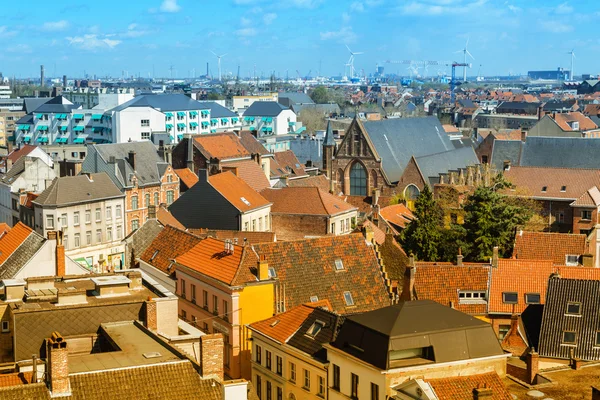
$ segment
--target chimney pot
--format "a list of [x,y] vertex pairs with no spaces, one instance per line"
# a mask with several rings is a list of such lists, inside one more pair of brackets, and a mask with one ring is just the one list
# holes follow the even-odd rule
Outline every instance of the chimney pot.
[[52,397],[63,396],[67,395],[71,393],[70,380],[69,382],[68,354],[67,343],[63,341],[62,336],[57,332],[53,332],[51,337],[47,339],[47,372],[47,378]]
[[257,271],[258,279],[259,281],[263,281],[269,279],[268,272],[268,263],[265,255],[264,254],[259,256],[259,260],[257,266]]

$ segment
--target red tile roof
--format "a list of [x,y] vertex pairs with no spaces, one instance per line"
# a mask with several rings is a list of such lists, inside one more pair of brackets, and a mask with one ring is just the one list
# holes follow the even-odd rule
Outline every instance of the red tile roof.
[[[599,128],[591,119],[581,113],[577,111],[577,112],[562,113],[558,113],[553,116],[551,114],[550,116],[563,131],[584,131],[591,130]],[[578,122],[579,126],[577,129],[573,129],[569,124],[574,122]]]
[[246,130],[247,131],[240,131],[239,136],[240,141],[245,148],[252,154],[266,155],[270,154],[268,150],[261,144],[251,132]]
[[271,177],[278,177],[287,175],[291,178],[304,176],[308,176],[303,166],[297,158],[293,151],[288,150],[286,151],[278,152],[274,153],[274,159],[271,163]]
[[177,264],[184,266],[192,270],[220,281],[228,285],[239,284],[256,281],[256,277],[250,270],[256,268],[258,258],[256,254],[250,250],[248,246],[233,245],[233,252],[230,253],[225,251],[225,242],[210,237],[203,240],[184,254],[177,257],[176,260]]
[[204,229],[189,229],[188,231],[203,238],[210,237],[221,240],[225,240],[229,239],[235,241],[239,244],[243,244],[245,240],[249,244],[276,242],[276,236],[274,232],[264,232],[244,231],[226,230]]
[[[510,169],[504,172],[504,177],[516,187],[505,192],[511,194],[523,196],[530,196],[534,198],[547,198],[571,200],[575,200],[582,196],[589,189],[595,186],[600,186],[600,170],[596,169],[559,168],[541,167],[533,167],[511,166]],[[562,192],[562,186],[566,188]]]
[[419,300],[432,300],[445,306],[449,306],[453,305],[455,309],[469,314],[476,315],[485,314],[487,311],[487,303],[483,301],[468,300],[459,298],[459,291],[472,291],[487,292],[490,266],[461,266],[449,265],[427,266],[417,264],[415,276],[415,283],[414,287]]
[[[549,276],[554,273],[559,273],[561,277],[575,279],[587,279],[596,280],[600,279],[600,268],[592,268],[561,266],[554,266],[552,260],[530,260],[500,259],[498,268],[492,268],[488,302],[488,313],[510,314],[523,312],[527,305],[525,301],[525,293],[540,293],[541,303],[545,303],[546,292]],[[503,292],[518,293],[518,304],[507,304],[503,302]]]
[[194,137],[194,144],[207,159],[216,158],[222,161],[227,159],[236,158],[250,157],[250,153],[243,145],[238,137],[233,132],[223,132],[223,133],[196,135]]
[[429,383],[433,389],[439,400],[472,400],[474,397],[473,392],[475,388],[486,387],[491,389],[492,393],[491,397],[485,397],[491,400],[512,400],[513,398],[500,378],[495,372],[485,373],[486,374],[463,376],[459,376],[435,379],[425,379],[425,382]]
[[288,311],[282,313],[268,319],[250,324],[250,327],[260,332],[270,338],[274,339],[282,344],[286,342],[302,325],[306,319],[314,310],[316,306],[315,303],[308,303],[294,307]]
[[317,187],[325,192],[329,192],[330,188],[330,182],[328,178],[324,175],[319,175],[315,176],[311,176],[304,178],[300,179],[288,180],[288,187]]
[[271,206],[271,214],[277,214],[313,215],[322,216],[332,216],[356,210],[357,208],[326,192],[316,187],[287,187],[279,189],[268,189],[261,192],[261,195],[274,204]]
[[0,238],[11,230],[10,226],[8,224],[4,223],[0,223]]
[[20,222],[18,222],[9,232],[0,238],[0,265],[4,263],[17,248],[26,240],[29,235],[33,232],[32,229]]
[[600,104],[587,104],[584,109],[583,114],[587,116],[596,116],[600,115]]
[[159,206],[156,211],[157,216],[157,220],[164,226],[171,226],[181,230],[186,230],[185,226],[178,221],[169,211],[169,210],[161,206]]
[[516,236],[513,257],[519,259],[537,260],[546,258],[552,260],[555,265],[564,265],[566,262],[566,255],[582,255],[587,253],[586,235],[580,234],[549,233],[547,232],[529,232],[519,231]]
[[232,170],[237,176],[243,180],[253,189],[258,192],[270,187],[270,183],[261,166],[253,160],[248,159],[246,160],[230,161],[221,164],[223,171]]
[[201,238],[192,234],[170,226],[165,226],[163,229],[141,255],[140,259],[147,263],[152,265],[163,272],[169,275],[174,272],[174,268],[168,268],[172,264],[171,260],[176,258],[186,253],[201,241]]
[[180,169],[173,169],[176,174],[184,184],[187,188],[190,188],[197,183],[199,179],[197,175],[189,169],[187,168],[184,168]]
[[9,387],[31,383],[32,377],[32,373],[30,372],[24,373],[20,373],[0,374],[0,387]]
[[245,212],[267,206],[271,203],[253,189],[243,180],[234,175],[232,172],[224,172],[215,175],[211,175],[208,179],[210,185],[215,189],[236,208],[241,212]]
[[25,144],[19,149],[13,150],[7,157],[7,159],[12,161],[13,164],[17,161],[22,157],[27,155],[31,153],[37,146]]

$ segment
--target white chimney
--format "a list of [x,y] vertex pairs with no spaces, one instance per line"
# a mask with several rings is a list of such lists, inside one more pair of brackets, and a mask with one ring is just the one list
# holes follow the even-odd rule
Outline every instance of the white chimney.
[[248,400],[248,381],[242,379],[238,379],[224,382],[222,386],[223,388],[223,400]]

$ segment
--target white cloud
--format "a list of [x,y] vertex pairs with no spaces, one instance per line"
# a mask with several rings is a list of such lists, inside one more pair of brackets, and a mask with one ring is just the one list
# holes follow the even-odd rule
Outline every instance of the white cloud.
[[163,1],[160,7],[160,11],[164,12],[173,13],[180,11],[181,7],[177,4],[177,0],[163,0]]
[[346,23],[350,22],[351,18],[351,16],[347,13],[344,12],[342,15],[342,19],[343,23]]
[[573,31],[573,26],[566,24],[556,20],[544,20],[546,21],[541,21],[540,25],[543,30],[552,33],[565,33]]
[[335,40],[344,43],[348,44],[354,42],[356,39],[356,35],[353,31],[352,27],[344,26],[340,30],[336,31],[332,31],[320,32],[320,36],[321,40]]
[[399,8],[401,13],[409,15],[430,15],[453,14],[459,13],[464,14],[473,11],[473,10],[486,4],[488,0],[427,0],[423,1],[412,1],[405,4]]
[[[149,31],[141,28],[138,24],[134,23],[133,23],[128,26],[128,27],[126,32],[121,35],[124,37],[135,38],[140,37],[146,35],[150,33]],[[107,35],[108,38],[111,35]]]
[[363,12],[365,9],[363,3],[359,2],[353,2],[350,6],[350,10],[354,12]]
[[242,37],[249,37],[254,36],[258,33],[257,32],[255,28],[241,28],[243,29],[236,30],[235,33],[237,36]]
[[32,53],[32,47],[27,44],[15,44],[17,45],[10,46],[5,49],[6,52],[11,53]]
[[263,16],[263,20],[264,24],[269,25],[275,21],[277,17],[277,14],[273,13],[268,13]]
[[573,12],[573,7],[571,6],[567,3],[562,3],[556,7],[555,12],[558,14],[569,14]]
[[12,37],[16,35],[17,33],[17,31],[11,31],[5,26],[0,26],[0,37]]
[[47,22],[42,25],[41,29],[44,31],[62,31],[68,28],[70,24],[69,23],[69,22],[65,20],[61,20],[59,21]]
[[318,5],[321,1],[319,0],[291,0],[291,4],[297,6],[295,7],[304,8],[313,8]]
[[240,24],[243,26],[247,26],[251,25],[252,21],[248,18],[244,17],[241,17],[240,20]]
[[93,51],[101,49],[113,49],[123,41],[115,39],[110,39],[111,35],[105,35],[102,37],[96,34],[87,34],[82,36],[68,37],[66,38],[71,46],[77,47],[83,50]]

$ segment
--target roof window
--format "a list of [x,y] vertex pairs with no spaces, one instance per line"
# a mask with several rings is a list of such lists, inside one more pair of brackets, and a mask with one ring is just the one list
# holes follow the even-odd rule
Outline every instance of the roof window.
[[543,186],[541,191],[544,193],[547,191],[547,186]]
[[541,302],[541,297],[539,293],[526,293],[525,296],[525,300],[526,304],[540,304]]
[[310,296],[310,302],[314,303],[319,301],[318,296]]
[[273,278],[277,277],[276,271],[275,271],[274,267],[268,267],[268,278]]
[[277,319],[278,320],[273,321],[270,325],[270,327],[274,327],[281,321]]
[[307,329],[306,335],[312,338],[315,338],[318,333],[322,330],[325,325],[325,323],[321,321],[317,320],[312,324],[308,330]]
[[251,204],[245,197],[242,197],[240,198],[242,202],[248,206],[252,205]]
[[159,250],[156,250],[153,254],[149,261],[152,262],[159,252]]
[[581,303],[577,302],[568,302],[567,307],[566,314],[571,315],[581,315]]
[[566,186],[562,186],[561,188],[561,192],[566,192]]
[[343,294],[345,302],[347,306],[352,306],[354,305],[354,301],[352,296],[350,292],[348,291],[347,291]]
[[518,293],[514,292],[504,292],[502,293],[503,303],[508,304],[517,304],[518,302]]
[[344,266],[342,260],[340,259],[336,259],[335,262],[335,270],[337,271],[344,270]]

